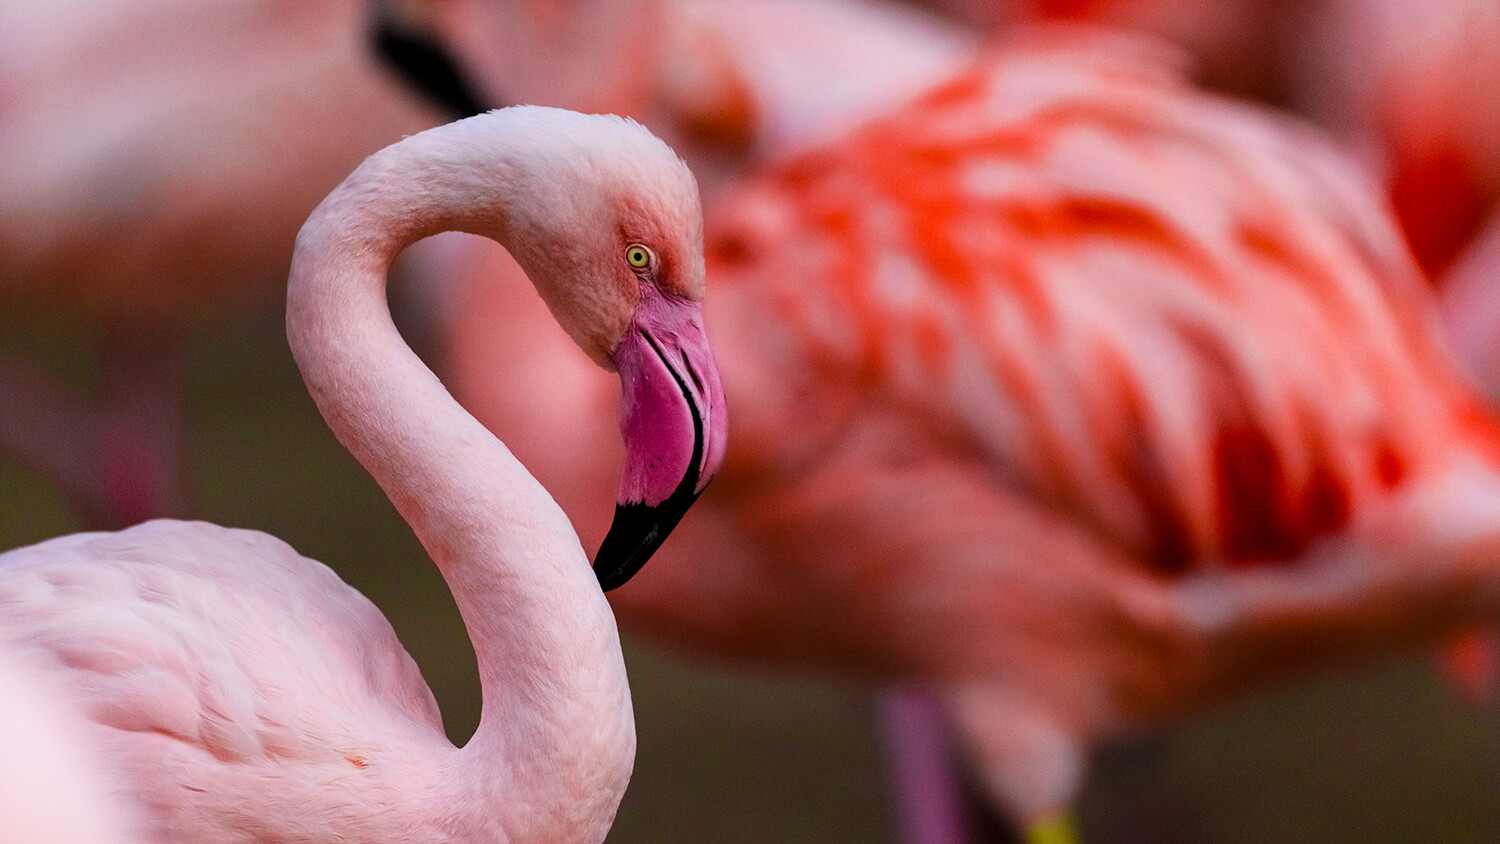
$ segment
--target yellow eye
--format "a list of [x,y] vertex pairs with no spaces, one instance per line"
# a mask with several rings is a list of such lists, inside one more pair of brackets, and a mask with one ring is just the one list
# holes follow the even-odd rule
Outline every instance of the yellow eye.
[[634,269],[648,269],[656,263],[656,256],[650,248],[641,244],[633,244],[626,247],[625,254],[628,265]]

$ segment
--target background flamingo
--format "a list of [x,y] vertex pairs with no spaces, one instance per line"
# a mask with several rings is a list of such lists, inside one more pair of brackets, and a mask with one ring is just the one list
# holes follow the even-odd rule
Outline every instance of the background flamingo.
[[[363,157],[388,142],[436,123],[439,115],[379,67],[367,41],[366,3],[354,0],[284,3],[244,0],[195,3],[155,0],[125,4],[76,0],[58,3],[21,0],[0,10],[0,305],[12,324],[9,357],[0,369],[0,447],[60,485],[89,523],[120,526],[154,515],[185,515],[190,506],[183,428],[187,417],[183,346],[193,325],[257,307],[273,310],[284,281],[296,230],[313,206]],[[25,362],[61,339],[90,351],[89,367],[66,388]]]
[[1396,212],[1419,263],[1436,282],[1472,236],[1500,196],[1500,119],[1496,86],[1500,84],[1500,8],[1488,0],[1429,3],[1418,0],[1230,0],[1226,2],[1159,2],[1155,0],[931,0],[923,4],[982,31],[998,32],[1032,20],[1083,21],[1152,34],[1183,48],[1190,57],[1193,77],[1208,87],[1293,108],[1359,146],[1384,177]]
[[[712,313],[736,420],[736,447],[715,490],[664,553],[683,557],[618,593],[613,602],[632,623],[696,650],[885,679],[910,678],[937,686],[991,795],[1029,822],[1049,816],[1075,794],[1087,744],[1194,710],[1300,668],[1415,647],[1486,614],[1494,569],[1484,544],[1494,525],[1492,429],[1436,340],[1421,276],[1360,172],[1308,129],[1196,94],[1166,73],[1138,41],[1088,46],[1044,38],[1000,52],[896,114],[773,170],[735,195],[711,224]],[[570,503],[602,481],[586,470],[609,445],[577,421],[607,416],[608,400],[545,331],[527,336],[527,372],[485,354],[485,314],[519,309],[467,298],[452,341],[453,382],[478,416],[528,455],[588,535],[603,513]],[[484,397],[557,391],[558,419],[525,419]]]
[[[0,450],[59,485],[88,524],[118,527],[157,515],[185,515],[189,510],[185,347],[194,332],[276,307],[297,227],[316,203],[367,153],[443,119],[442,112],[383,65],[380,54],[394,31],[418,33],[434,14],[452,18],[458,3],[405,4],[334,0],[305,3],[256,0],[97,2],[93,0],[19,0],[0,9],[0,307],[10,327],[0,379]],[[629,81],[641,56],[652,55],[653,2],[611,2],[564,13],[549,0],[513,0],[483,4],[492,13],[465,31],[503,34],[480,52],[503,52],[501,91],[482,91],[489,106],[524,101],[623,112],[636,101]],[[77,348],[78,365],[49,369],[34,365],[60,345]]]
[[7,645],[36,659],[88,716],[89,742],[101,748],[114,781],[146,815],[153,840],[434,840],[603,840],[629,775],[634,746],[629,694],[612,616],[566,517],[511,455],[454,402],[396,334],[385,305],[385,268],[406,244],[449,225],[502,238],[524,264],[559,320],[596,361],[620,370],[628,412],[620,418],[628,449],[620,501],[630,515],[599,555],[600,576],[672,527],[669,495],[685,476],[701,491],[722,456],[722,397],[695,303],[702,293],[701,225],[693,177],[669,149],[633,123],[545,109],[511,109],[419,134],[371,158],[318,208],[301,232],[288,294],[287,333],[312,394],[335,432],[385,489],[443,571],[473,637],[484,688],[484,713],[474,738],[460,751],[448,744],[431,694],[382,615],[329,571],[267,535],[197,523],[156,521],[114,534],[76,534],[0,555],[0,630]]
[[1480,234],[1458,258],[1445,278],[1441,307],[1445,330],[1452,341],[1457,355],[1482,385],[1492,400],[1500,398],[1500,339],[1496,335],[1496,326],[1500,324],[1500,209],[1496,210]]

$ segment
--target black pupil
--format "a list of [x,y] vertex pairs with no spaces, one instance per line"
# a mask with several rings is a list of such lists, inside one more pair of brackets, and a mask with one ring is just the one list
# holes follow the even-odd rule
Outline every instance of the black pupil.
[[642,250],[636,249],[638,250],[632,250],[631,255],[631,262],[638,264],[643,264],[645,261],[645,256]]

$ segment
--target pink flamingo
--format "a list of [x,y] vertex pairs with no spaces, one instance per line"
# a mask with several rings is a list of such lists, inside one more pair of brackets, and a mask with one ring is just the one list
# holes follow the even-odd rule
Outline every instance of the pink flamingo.
[[[148,841],[600,841],[608,829],[632,768],[634,737],[629,693],[613,617],[600,590],[626,579],[664,538],[721,463],[725,420],[717,370],[701,327],[701,218],[693,176],[668,147],[628,120],[516,107],[420,133],[370,157],[314,211],[298,237],[287,297],[287,337],[312,395],[334,433],[378,481],[442,570],[473,640],[483,688],[482,723],[462,750],[447,742],[432,695],[379,610],[326,569],[268,535],[198,523],[153,521],[116,533],[78,533],[0,555],[0,640],[42,664],[87,717],[88,740],[105,754],[107,772],[145,817]],[[460,407],[400,338],[385,307],[385,270],[401,248],[449,227],[497,238],[516,256],[564,329],[597,364],[620,372],[625,453],[617,520],[591,571],[568,518],[510,452]]]
[[99,2],[92,0],[20,0],[0,7],[0,307],[15,316],[65,326],[90,346],[98,362],[94,396],[75,395],[18,358],[0,360],[0,448],[58,485],[90,524],[119,527],[156,515],[184,516],[191,508],[184,435],[188,413],[183,345],[192,326],[245,308],[272,307],[281,293],[296,231],[309,212],[364,156],[400,137],[439,123],[439,116],[378,67],[365,35],[367,3],[351,0],[283,3],[266,0]]
[[[849,125],[892,108],[961,69],[978,51],[977,37],[921,11],[874,0],[678,0],[672,10],[675,50],[664,57],[655,109],[667,124],[711,122],[716,114],[726,122],[741,114],[721,100],[745,99],[742,133],[748,148],[732,167],[717,168],[727,180],[743,169],[836,135]],[[731,134],[728,126],[706,132],[710,137]],[[703,167],[689,157],[703,183]]]
[[568,12],[549,0],[376,4],[355,0],[249,0],[100,2],[96,0],[18,0],[0,6],[0,308],[18,318],[65,326],[89,347],[98,364],[93,395],[78,395],[18,356],[0,357],[0,450],[57,484],[87,523],[117,528],[156,515],[186,516],[192,508],[185,440],[188,413],[183,345],[193,328],[251,307],[272,307],[281,291],[296,230],[315,204],[364,156],[397,138],[434,125],[442,117],[379,64],[371,38],[372,12],[390,4],[459,23],[466,44],[477,35],[484,66],[502,75],[498,89],[484,92],[493,106],[519,100],[594,110],[627,111],[634,102],[634,69],[651,50],[654,2],[595,2]]
[[1478,234],[1486,218],[1500,205],[1500,109],[1494,105],[1500,98],[1500,6],[1488,0],[1459,0],[1438,4],[1409,0],[1323,0],[1300,46],[1301,109],[1371,148],[1387,180],[1394,208],[1417,258],[1434,282],[1443,282],[1450,267]]
[[1457,258],[1444,279],[1440,305],[1445,331],[1452,340],[1456,354],[1492,399],[1500,399],[1500,338],[1496,334],[1500,319],[1500,208],[1497,208],[1480,233]]
[[[1494,423],[1443,352],[1425,282],[1363,172],[1306,126],[1193,91],[1138,42],[1038,34],[1008,45],[905,106],[748,180],[709,216],[710,322],[721,350],[726,392],[735,408],[735,451],[694,517],[662,551],[675,564],[655,567],[610,599],[627,624],[696,652],[927,687],[954,725],[971,768],[994,803],[1041,836],[1055,831],[1080,782],[1089,745],[1200,709],[1296,671],[1421,646],[1495,613],[1500,492]],[[589,504],[610,481],[593,468],[612,448],[591,420],[607,414],[610,395],[555,330],[526,332],[523,368],[501,356],[489,325],[501,315],[541,326],[542,312],[509,291],[470,285],[456,308],[448,358],[454,391],[544,479],[587,536],[600,533],[605,513]],[[953,840],[956,820],[915,819],[932,840]],[[543,396],[554,417],[521,412],[516,395]],[[492,265],[493,251],[472,254],[472,279]]]
[[1182,47],[1190,58],[1194,77],[1210,87],[1291,107],[1362,147],[1385,178],[1394,209],[1418,260],[1433,281],[1440,280],[1500,197],[1500,110],[1486,106],[1500,97],[1500,8],[1490,0],[1451,0],[1442,4],[1415,0],[1127,0],[928,0],[923,4],[990,32],[1027,20],[1083,21],[1152,34]]

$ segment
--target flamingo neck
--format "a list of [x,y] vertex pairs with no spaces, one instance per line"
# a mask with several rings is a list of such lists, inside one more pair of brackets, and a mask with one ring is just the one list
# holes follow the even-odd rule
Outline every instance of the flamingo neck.
[[388,266],[401,249],[423,237],[449,228],[493,235],[504,245],[508,226],[492,203],[481,213],[472,208],[477,189],[494,190],[484,173],[518,165],[501,143],[479,150],[449,142],[442,126],[374,155],[314,212],[299,235],[288,288],[288,339],[310,393],[338,439],[374,477],[440,567],[474,645],[483,695],[481,722],[470,743],[455,754],[451,772],[452,799],[473,804],[473,824],[492,829],[505,823],[501,810],[527,812],[528,829],[576,830],[603,824],[596,836],[602,839],[628,779],[635,749],[629,692],[614,619],[567,516],[508,449],[461,407],[401,338],[390,318],[385,289]]

